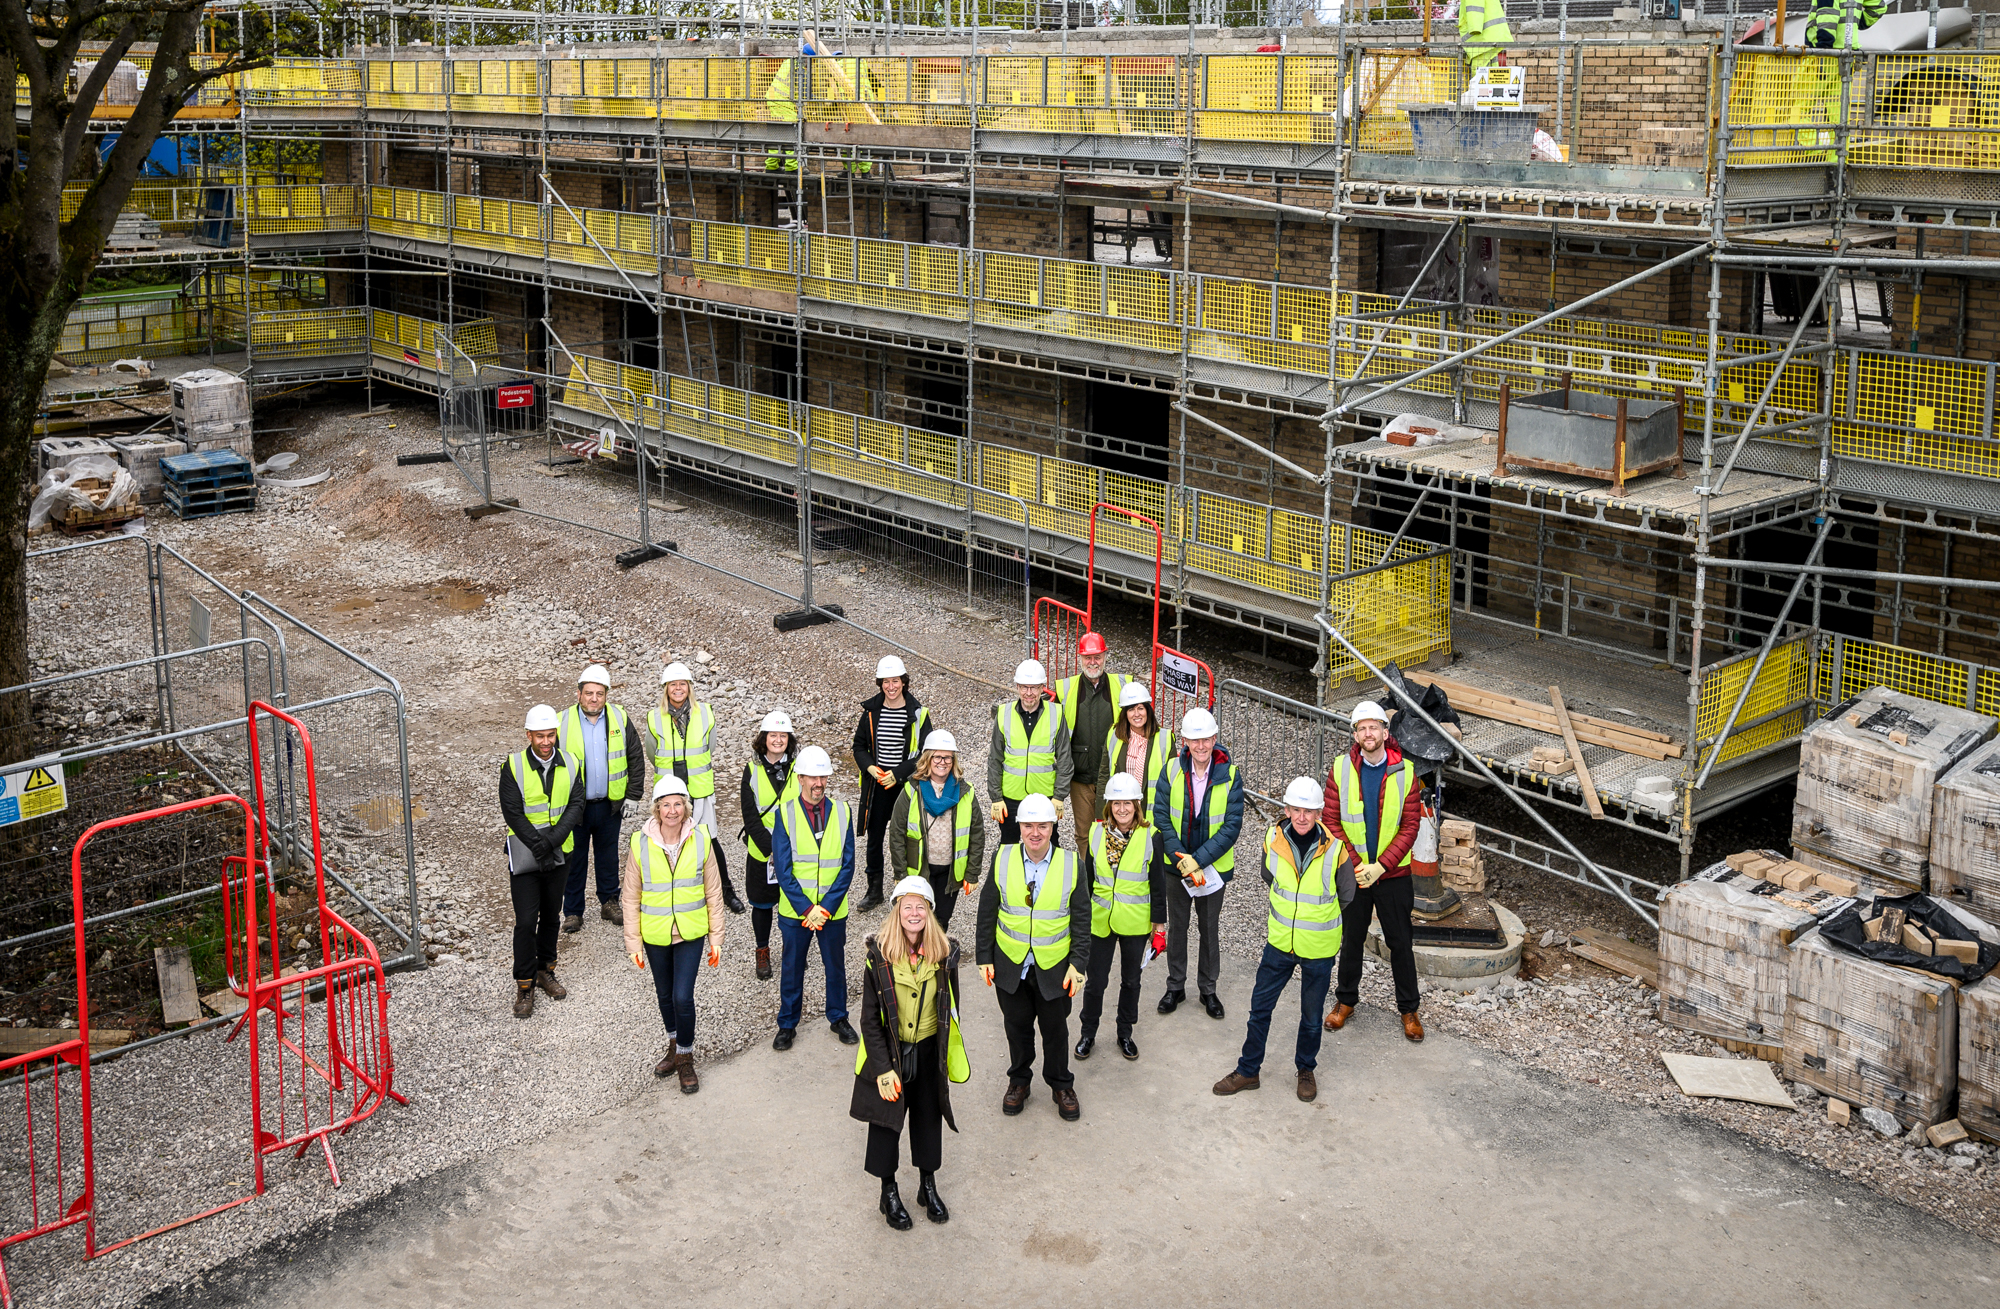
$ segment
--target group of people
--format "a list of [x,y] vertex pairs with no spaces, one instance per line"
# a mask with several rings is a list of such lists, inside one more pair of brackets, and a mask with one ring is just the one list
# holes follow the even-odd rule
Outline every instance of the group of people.
[[[1003,1113],[1025,1111],[1037,1059],[1061,1120],[1081,1117],[1071,1060],[1093,1056],[1114,961],[1120,973],[1113,1030],[1120,1055],[1135,1060],[1141,968],[1162,953],[1168,962],[1160,1014],[1187,1003],[1189,927],[1200,937],[1193,978],[1200,1007],[1220,1020],[1220,901],[1234,874],[1246,785],[1207,708],[1190,708],[1173,730],[1158,720],[1147,683],[1108,672],[1105,641],[1092,632],[1078,643],[1080,672],[1053,685],[1035,658],[1014,669],[1015,697],[993,706],[984,807],[962,767],[958,742],[913,695],[903,661],[884,656],[853,734],[859,803],[851,807],[828,789],[834,765],[823,747],[802,744],[783,710],[767,714],[752,737],[739,791],[746,903],[733,886],[716,825],[714,717],[684,664],[668,664],[642,739],[600,664],[582,671],[574,706],[529,710],[526,747],[503,762],[500,783],[514,904],[514,1014],[532,1017],[536,993],[565,997],[554,970],[558,932],[582,929],[593,846],[601,917],[622,927],[626,954],[652,977],[670,1047],[653,1071],[696,1092],[694,987],[702,961],[719,965],[725,912],[752,914],[758,979],[771,978],[770,927],[781,932],[775,1050],[792,1049],[802,1013],[805,972],[815,944],[823,966],[828,1030],[857,1051],[852,1115],[870,1124],[865,1169],[882,1180],[881,1212],[899,1230],[913,1225],[894,1180],[905,1128],[927,1217],[949,1219],[935,1183],[944,1125],[953,1125],[948,1086],[969,1076],[959,1024],[959,946],[948,934],[957,900],[978,893],[972,961],[997,998],[1010,1051]],[[1269,917],[1240,1059],[1212,1090],[1223,1096],[1257,1088],[1272,1016],[1293,972],[1301,976],[1301,1017],[1295,1054],[1298,1098],[1313,1101],[1321,1032],[1342,1028],[1355,1008],[1370,917],[1380,918],[1406,1038],[1423,1040],[1412,940],[1410,855],[1421,819],[1421,783],[1374,702],[1353,710],[1353,744],[1321,780],[1294,777],[1284,791],[1284,820],[1265,833],[1261,864]],[[891,910],[864,948],[860,1031],[848,1020],[846,920],[884,904]],[[642,785],[651,759],[651,808],[641,828],[622,838],[624,801]],[[999,845],[987,856],[986,818],[1000,827]],[[1083,1010],[1073,1045],[1068,1020],[1080,992]],[[1074,842],[1063,849],[1058,827],[1067,810]],[[864,886],[852,895],[859,846]]]

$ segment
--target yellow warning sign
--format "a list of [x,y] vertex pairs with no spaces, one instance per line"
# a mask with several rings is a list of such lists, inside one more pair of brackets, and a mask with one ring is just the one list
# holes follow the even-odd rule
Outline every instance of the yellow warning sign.
[[0,774],[0,827],[38,818],[60,812],[67,808],[67,796],[64,775],[60,766],[41,766],[37,765]]

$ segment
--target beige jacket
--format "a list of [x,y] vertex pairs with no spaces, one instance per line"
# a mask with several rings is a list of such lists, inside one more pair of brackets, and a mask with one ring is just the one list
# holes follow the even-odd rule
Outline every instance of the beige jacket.
[[[625,950],[628,955],[639,954],[643,949],[640,924],[640,870],[628,842],[620,893]],[[725,912],[719,870],[711,846],[704,867],[704,886],[709,925],[707,941],[709,952],[719,951],[723,940]],[[658,821],[656,817],[646,820],[642,836],[664,851],[668,845],[661,837]],[[677,923],[670,926],[670,942],[677,942],[679,938]]]

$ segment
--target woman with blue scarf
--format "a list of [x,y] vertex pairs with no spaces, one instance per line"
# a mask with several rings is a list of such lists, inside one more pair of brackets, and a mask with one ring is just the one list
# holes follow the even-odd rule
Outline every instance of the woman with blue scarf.
[[887,829],[894,839],[891,850],[899,875],[924,877],[936,891],[935,918],[947,930],[956,902],[977,886],[985,845],[985,818],[973,789],[958,767],[956,739],[947,731],[933,730],[926,736],[916,768],[898,796]]

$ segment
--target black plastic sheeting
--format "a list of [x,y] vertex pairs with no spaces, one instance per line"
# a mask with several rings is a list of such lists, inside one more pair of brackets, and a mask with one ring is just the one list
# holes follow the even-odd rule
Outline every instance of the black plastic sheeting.
[[1949,910],[1928,895],[1913,893],[1904,896],[1877,898],[1873,903],[1877,911],[1900,906],[1905,909],[1909,921],[1925,927],[1936,938],[1978,942],[1978,962],[1970,965],[1954,958],[1921,955],[1897,943],[1868,940],[1859,904],[1841,910],[1826,921],[1820,929],[1823,937],[1836,948],[1877,962],[1921,970],[1965,984],[1976,982],[2000,964],[2000,945],[1980,938]]
[[[1411,761],[1420,776],[1433,775],[1456,752],[1451,741],[1402,707],[1402,701],[1391,694],[1381,698],[1387,702],[1383,707],[1391,710],[1390,731],[1403,753]],[[1420,708],[1439,724],[1456,724],[1460,721],[1445,692],[1435,685],[1417,686],[1406,681],[1393,661],[1383,667],[1384,680],[1410,696]]]

